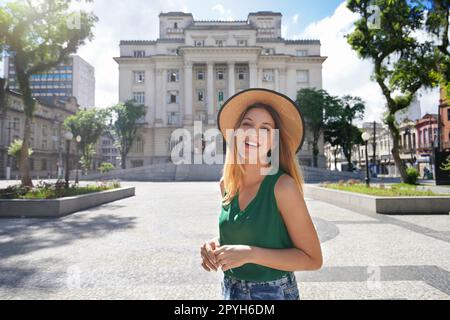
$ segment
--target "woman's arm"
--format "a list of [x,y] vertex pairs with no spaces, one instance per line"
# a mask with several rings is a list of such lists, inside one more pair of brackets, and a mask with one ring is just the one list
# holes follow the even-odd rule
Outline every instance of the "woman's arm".
[[252,262],[277,269],[290,271],[303,270],[316,270],[321,268],[323,262],[321,248],[317,233],[307,208],[303,195],[298,188],[293,178],[285,174],[280,177],[275,185],[274,191],[278,207],[295,248],[287,249],[269,249],[257,247],[253,247]]
[[285,271],[316,270],[322,266],[322,254],[319,240],[315,229],[305,203],[304,198],[297,186],[293,178],[287,175],[282,175],[276,183],[274,191],[278,207],[295,248],[281,249],[270,249],[252,246],[241,245],[237,246],[223,246],[218,248],[215,253],[218,258],[219,262],[225,264],[223,271],[232,268],[240,266],[246,263],[253,263]]

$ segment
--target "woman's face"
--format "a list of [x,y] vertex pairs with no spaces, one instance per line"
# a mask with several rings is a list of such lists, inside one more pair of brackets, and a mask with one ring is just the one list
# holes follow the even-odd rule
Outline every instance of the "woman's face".
[[[237,128],[243,131],[238,130],[237,134],[238,138],[236,139],[238,152],[241,157],[245,159],[244,163],[255,163],[258,159],[258,163],[266,160],[267,153],[271,148],[274,143],[273,139],[275,127],[275,123],[269,112],[261,108],[253,108],[248,111],[243,118],[239,127]],[[239,136],[242,131],[243,135]]]

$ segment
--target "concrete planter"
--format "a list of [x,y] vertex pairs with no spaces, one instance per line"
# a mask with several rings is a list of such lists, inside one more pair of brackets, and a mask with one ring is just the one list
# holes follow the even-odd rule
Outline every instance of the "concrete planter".
[[75,196],[56,199],[0,199],[0,218],[57,218],[82,210],[99,205],[135,195],[135,187],[123,187],[121,188],[108,190]]
[[375,196],[356,193],[326,188],[315,185],[306,185],[305,195],[321,201],[357,211],[373,212],[383,214],[449,214],[450,208],[450,196],[437,196],[397,197]]

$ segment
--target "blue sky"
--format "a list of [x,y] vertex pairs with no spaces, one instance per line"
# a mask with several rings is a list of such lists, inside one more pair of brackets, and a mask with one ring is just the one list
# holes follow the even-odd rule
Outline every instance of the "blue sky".
[[[360,60],[343,37],[350,32],[357,17],[347,9],[344,0],[281,0],[277,1],[271,0],[168,0],[95,0],[92,4],[83,5],[85,9],[92,10],[100,18],[94,30],[95,39],[79,49],[78,54],[94,66],[96,71],[96,107],[108,107],[118,101],[118,67],[112,57],[119,55],[119,40],[144,39],[153,40],[157,38],[159,33],[158,13],[170,11],[182,11],[192,13],[195,20],[245,20],[249,12],[260,11],[274,11],[282,13],[282,36],[288,39],[312,38],[322,40],[321,54],[328,57],[323,66],[323,88],[335,95],[351,94],[362,97],[366,102],[366,121],[379,120],[384,110],[385,101],[377,85],[369,79],[373,69],[369,61]],[[422,113],[437,111],[438,94],[437,90],[429,92],[421,90]],[[0,5],[6,1],[0,0]]]
[[[193,14],[196,19],[207,19],[222,18],[218,11],[211,13],[211,8],[218,4],[229,10],[235,19],[246,20],[248,12],[257,11],[276,11],[283,13],[283,21],[294,27],[293,30],[299,32],[312,22],[317,21],[332,14],[336,8],[343,0],[321,0],[317,1],[305,0],[282,0],[278,1],[270,0],[233,0],[221,1],[200,0],[202,1],[195,0],[193,1],[184,1]],[[292,20],[295,15],[298,15],[298,21],[295,25]]]

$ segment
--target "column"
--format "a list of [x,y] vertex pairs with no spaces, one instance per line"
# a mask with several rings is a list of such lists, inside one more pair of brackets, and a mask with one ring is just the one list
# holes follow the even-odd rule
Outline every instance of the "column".
[[288,67],[286,73],[286,92],[289,97],[294,100],[296,99],[296,69],[293,67]]
[[184,87],[184,110],[183,125],[192,125],[193,115],[192,116],[193,111],[192,100],[193,93],[192,92],[192,72],[193,68],[192,63],[191,61],[185,61],[184,68],[184,82],[185,80]]
[[148,108],[146,115],[146,120],[149,124],[149,126],[153,126],[155,119],[156,96],[156,85],[155,68],[153,64],[147,69],[145,71],[145,88],[147,89],[144,91],[150,95],[146,97],[146,104]]
[[280,87],[280,83],[279,79],[280,75],[279,70],[278,68],[275,68],[275,91],[278,91],[279,93]]
[[235,62],[233,61],[229,61],[228,64],[228,97],[231,97],[235,92]]
[[167,69],[163,69],[162,76],[162,93],[161,91],[162,101],[163,101],[161,106],[162,112],[161,110],[162,118],[162,124],[163,126],[167,126],[167,92],[166,88],[167,82]]
[[156,70],[156,91],[155,118],[155,126],[161,126],[162,124],[162,107],[164,96],[162,93],[163,91],[163,85],[164,81],[163,76],[163,69],[159,67]]
[[208,62],[207,65],[207,88],[206,99],[207,103],[208,119],[208,124],[214,124],[214,102],[215,98],[214,89],[214,63],[212,62]]
[[257,63],[255,62],[249,62],[249,71],[250,75],[249,82],[249,87],[252,88],[257,87]]
[[280,68],[280,80],[279,84],[280,88],[280,93],[281,91],[284,95],[285,94],[287,93],[286,80],[286,67],[284,66]]

